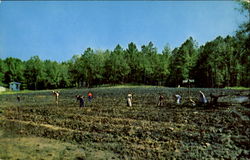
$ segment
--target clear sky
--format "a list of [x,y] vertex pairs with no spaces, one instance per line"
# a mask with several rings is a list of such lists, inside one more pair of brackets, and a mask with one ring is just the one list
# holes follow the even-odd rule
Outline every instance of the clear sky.
[[83,53],[86,48],[99,49],[103,50],[108,49],[113,50],[116,45],[120,44],[123,48],[127,48],[128,43],[134,42],[140,51],[141,45],[148,44],[151,40],[157,48],[159,53],[167,43],[173,49],[180,46],[187,38],[191,36],[201,45],[216,38],[218,36],[233,35],[238,27],[245,19],[236,8],[239,8],[239,4],[234,1],[180,1],[176,2],[172,1],[94,1],[16,1],[4,1],[0,3],[0,58],[15,57],[23,60],[27,60],[32,56],[37,55],[43,60],[47,59],[59,61],[59,62],[71,59],[73,55]]

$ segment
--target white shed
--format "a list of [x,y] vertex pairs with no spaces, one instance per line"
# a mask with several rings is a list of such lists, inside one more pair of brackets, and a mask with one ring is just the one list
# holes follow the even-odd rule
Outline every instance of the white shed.
[[13,91],[20,91],[20,87],[21,83],[17,82],[11,82],[9,85],[9,89]]
[[1,86],[0,87],[0,92],[5,91],[6,91],[6,88]]

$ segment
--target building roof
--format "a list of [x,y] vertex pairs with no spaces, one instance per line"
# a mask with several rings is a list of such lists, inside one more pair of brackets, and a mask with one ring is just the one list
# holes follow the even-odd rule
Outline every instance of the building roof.
[[10,84],[22,84],[19,82],[10,82]]

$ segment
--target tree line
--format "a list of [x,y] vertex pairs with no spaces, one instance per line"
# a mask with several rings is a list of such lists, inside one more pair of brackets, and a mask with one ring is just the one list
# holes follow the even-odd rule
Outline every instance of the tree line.
[[[173,86],[182,85],[182,81],[186,79],[195,79],[195,87],[213,87],[242,86],[249,87],[250,77],[250,45],[250,22],[248,21],[240,26],[235,35],[223,37],[219,36],[213,40],[199,47],[194,39],[190,37],[180,46],[171,50],[167,44],[161,53],[158,53],[157,49],[152,42],[141,46],[139,50],[134,42],[130,42],[125,50],[119,44],[112,50],[95,50],[88,48],[80,55],[74,55],[70,60],[61,63],[49,60],[42,60],[37,56],[32,56],[28,61],[23,61],[17,58],[10,57],[5,59],[0,59],[0,85],[7,86],[11,82],[16,81],[22,83],[22,88],[33,89],[45,89],[75,87],[89,87],[104,84],[118,84],[129,83],[158,85]],[[248,2],[242,2],[242,8],[249,13],[249,7]]]
[[125,50],[118,44],[113,51],[108,50],[104,51],[87,48],[82,55],[74,55],[69,61],[60,63],[55,61],[47,60],[43,61],[37,56],[31,57],[28,61],[23,61],[19,59],[10,57],[0,61],[0,83],[5,86],[14,81],[21,82],[23,88],[34,89],[50,89],[55,88],[78,87],[84,86],[89,87],[102,84],[115,84],[130,83],[155,85],[176,86],[182,84],[182,80],[189,79],[194,79],[196,87],[214,87],[237,86],[244,86],[249,87],[250,76],[248,71],[250,70],[249,63],[249,50],[248,43],[244,43],[248,37],[243,34],[233,36],[228,36],[224,38],[219,36],[214,40],[200,47],[198,47],[194,39],[191,37],[184,42],[181,46],[172,50],[167,46],[163,49],[162,53],[158,53],[152,42],[142,46],[140,52],[134,43],[130,42]]

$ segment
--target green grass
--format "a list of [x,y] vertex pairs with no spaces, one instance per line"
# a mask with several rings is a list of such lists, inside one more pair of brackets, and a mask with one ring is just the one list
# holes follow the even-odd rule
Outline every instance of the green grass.
[[[146,85],[130,84],[118,84],[112,85],[109,84],[105,85],[101,85],[91,88],[75,88],[75,90],[90,90],[95,88],[99,89],[114,88],[151,88],[155,87],[164,88],[163,86],[158,86]],[[0,95],[18,94],[31,93],[46,92],[55,90],[60,91],[71,90],[73,89],[49,89],[47,90],[28,90],[12,91],[4,91],[0,92]]]
[[0,92],[0,94],[16,94],[21,93],[19,94],[26,93],[30,93],[35,91],[26,90],[22,90],[20,91],[4,91]]
[[154,86],[150,85],[136,84],[128,83],[130,84],[107,84],[95,86],[92,88],[136,88],[140,87],[144,88],[157,87],[165,87],[163,86]]
[[225,89],[229,89],[240,90],[250,90],[250,88],[238,86],[239,87],[225,87]]
[[6,95],[17,94],[31,93],[42,92],[47,92],[51,90],[35,90],[37,91],[31,90],[21,90],[19,91],[6,91],[0,92],[0,94]]
[[10,160],[14,159],[25,160],[45,160],[66,159],[70,160],[79,159],[107,159],[111,157],[117,159],[114,154],[115,153],[110,152],[106,152],[89,147],[84,149],[78,145],[66,142],[62,142],[57,140],[39,137],[31,136],[22,136],[9,132],[5,132],[2,130],[0,130],[0,159],[6,159]]

